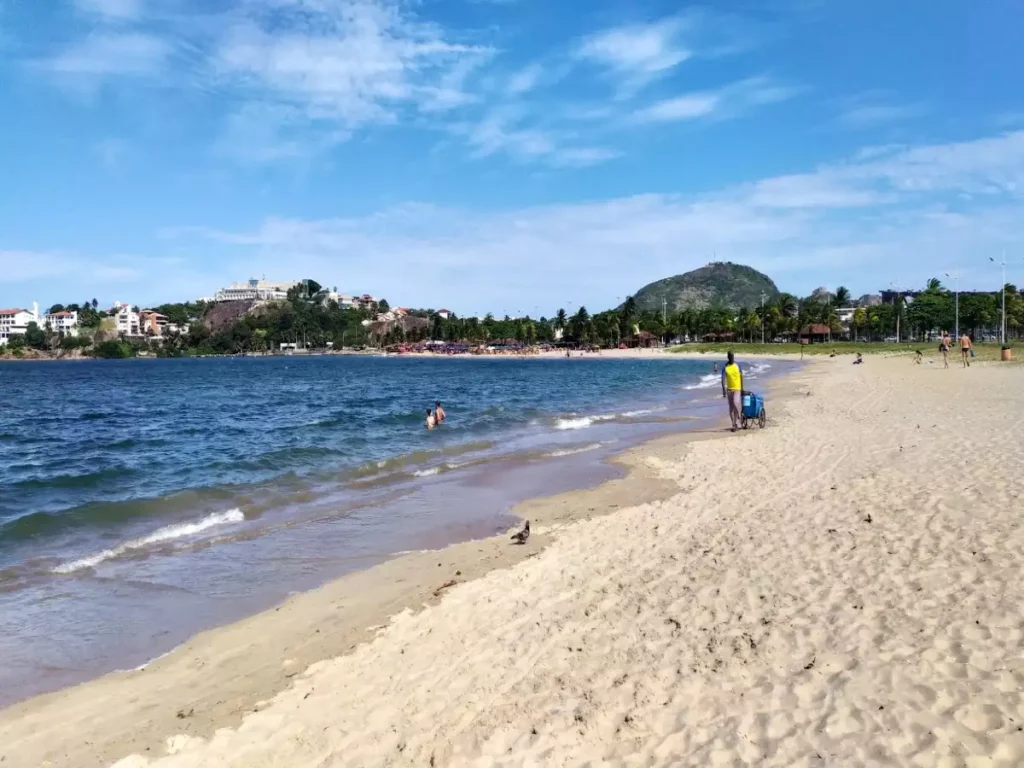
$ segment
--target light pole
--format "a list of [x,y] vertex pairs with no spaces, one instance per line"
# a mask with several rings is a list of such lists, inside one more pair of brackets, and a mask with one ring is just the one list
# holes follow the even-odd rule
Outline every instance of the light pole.
[[[1006,264],[1005,257],[1005,249],[1004,249],[999,263],[1002,269],[1002,278],[1000,286],[1000,292],[1002,296],[1001,307],[1002,311],[1000,340],[1001,344],[1005,346],[1006,341],[1005,337],[1006,327],[1006,292],[1005,288],[1006,284],[1005,271]],[[993,264],[995,259],[989,257]]]
[[959,281],[959,271],[957,267],[953,273],[945,273],[946,277],[950,277],[954,280],[955,290],[955,327],[954,338],[958,340],[959,338],[959,320],[958,299],[959,291],[958,287]]
[[831,295],[830,291],[826,286],[826,314],[825,318],[828,329],[828,336],[829,344],[831,344],[831,328],[830,307]]
[[899,278],[895,283],[891,283],[891,287],[895,287],[896,294],[894,301],[894,310],[896,314],[896,343],[900,344],[900,317],[901,313],[900,298],[900,293]]
[[763,345],[765,342],[764,331],[765,333],[764,311],[764,307],[766,296],[763,290],[761,293],[761,344]]

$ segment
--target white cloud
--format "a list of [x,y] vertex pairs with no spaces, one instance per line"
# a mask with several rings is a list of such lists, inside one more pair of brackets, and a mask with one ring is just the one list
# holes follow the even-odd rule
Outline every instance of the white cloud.
[[[485,213],[423,205],[406,205],[367,217],[310,221],[270,219],[251,232],[192,231],[192,235],[238,250],[237,271],[270,271],[285,262],[295,271],[360,290],[384,293],[410,305],[453,305],[460,313],[535,311],[522,303],[534,302],[548,314],[571,298],[599,310],[648,281],[690,269],[716,257],[752,265],[776,277],[783,287],[803,293],[824,282],[844,282],[856,293],[872,291],[896,277],[921,283],[941,268],[980,260],[979,254],[1024,246],[1018,222],[1024,211],[1024,137],[1024,131],[974,141],[891,150],[821,167],[809,173],[770,178],[696,196],[640,195],[597,202],[527,208]],[[953,209],[948,200],[981,188],[991,192]],[[434,279],[424,284],[417,271],[429,263]],[[380,254],[387,254],[388,273],[379,271]],[[988,279],[983,265],[976,267],[978,282]]]
[[63,278],[70,274],[76,275],[76,283],[81,282],[84,290],[89,290],[91,286],[116,282],[137,280],[144,277],[138,266],[132,266],[125,260],[115,259],[101,261],[87,258],[73,252],[55,251],[43,252],[27,250],[5,250],[0,247],[0,263],[4,263],[4,269],[0,271],[0,283],[19,283]]
[[[320,2],[313,0],[291,0],[293,15],[267,12],[255,13],[232,27],[219,46],[214,63],[216,73],[226,83],[250,91],[254,99],[270,98],[291,104],[317,117],[330,117],[348,129],[397,121],[403,108],[457,104],[459,69],[464,59],[488,54],[486,48],[448,41],[440,27],[417,21],[403,12],[400,5],[383,0]],[[446,76],[456,75],[446,83]]]
[[133,19],[139,16],[142,9],[142,0],[74,0],[75,5],[84,12],[95,14],[112,19]]
[[844,126],[857,129],[876,127],[884,124],[906,120],[922,115],[924,111],[920,105],[861,104],[847,109],[840,114],[839,121]]
[[515,160],[541,162],[556,168],[580,168],[592,166],[620,156],[620,152],[606,147],[586,146],[576,146],[576,136],[555,131],[523,126],[528,113],[523,106],[509,106],[491,110],[477,123],[455,123],[449,128],[454,134],[464,137],[471,149],[471,156],[477,159],[503,153]]
[[635,116],[639,122],[660,122],[699,118],[707,116],[713,113],[720,102],[719,97],[714,94],[690,94],[661,101],[638,111]]
[[156,36],[142,33],[103,33],[90,35],[51,59],[41,62],[41,66],[57,74],[100,77],[114,75],[151,76],[161,71],[172,52],[171,45]]
[[777,84],[764,77],[754,77],[737,82],[713,92],[691,93],[660,101],[636,111],[633,116],[634,122],[646,123],[690,120],[715,116],[720,118],[737,117],[755,107],[780,102],[790,98],[798,92],[794,88]]
[[690,57],[692,53],[676,40],[682,27],[678,20],[670,19],[648,24],[632,24],[602,31],[586,37],[579,45],[576,54],[579,58],[591,61],[618,71],[639,76],[650,76],[670,70]]
[[616,150],[603,147],[580,147],[560,149],[554,152],[551,159],[551,164],[557,167],[574,167],[579,168],[592,166],[620,157],[622,153]]
[[531,158],[549,154],[555,150],[556,144],[554,137],[546,131],[518,127],[522,115],[521,111],[509,109],[492,111],[479,122],[469,128],[467,137],[475,157],[486,157],[499,152],[506,152],[515,157],[521,158]]
[[537,84],[543,73],[543,68],[538,64],[531,64],[515,73],[509,78],[507,87],[510,94],[517,95],[524,93],[533,89]]

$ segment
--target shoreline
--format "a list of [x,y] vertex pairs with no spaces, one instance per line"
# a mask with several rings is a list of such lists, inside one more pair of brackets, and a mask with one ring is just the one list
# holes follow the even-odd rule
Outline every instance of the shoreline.
[[[287,687],[291,678],[314,663],[351,652],[400,613],[437,603],[447,589],[539,555],[563,526],[630,506],[664,500],[678,489],[660,478],[650,463],[685,450],[693,442],[732,436],[718,425],[710,430],[683,431],[651,439],[618,454],[606,461],[625,473],[598,486],[522,501],[509,511],[513,517],[532,520],[533,536],[526,547],[510,547],[505,535],[456,543],[442,549],[402,553],[370,568],[350,573],[238,621],[198,633],[185,642],[136,669],[113,672],[86,682],[20,701],[0,711],[0,744],[21,742],[17,752],[28,765],[69,758],[74,747],[75,765],[103,765],[132,752],[159,753],[167,736],[180,731],[208,737],[216,728],[236,726],[243,716]],[[61,744],[64,727],[76,721],[94,736],[84,754],[80,745]],[[773,403],[793,387],[790,380],[806,368],[779,374],[766,381]],[[118,704],[97,716],[90,702],[109,696],[132,705]],[[266,665],[267,657],[283,660],[280,665]],[[53,723],[56,730],[39,727],[40,722]],[[212,680],[204,671],[216,665]],[[140,722],[139,710],[149,713]],[[166,703],[177,699],[178,707]]]

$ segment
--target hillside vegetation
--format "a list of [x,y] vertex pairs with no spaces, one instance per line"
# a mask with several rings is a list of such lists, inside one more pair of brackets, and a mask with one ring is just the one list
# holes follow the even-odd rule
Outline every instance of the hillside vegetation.
[[661,312],[666,301],[668,314],[673,314],[685,309],[699,309],[718,308],[735,310],[760,306],[763,291],[766,304],[775,301],[780,293],[774,282],[766,275],[750,267],[725,262],[711,264],[684,274],[663,279],[646,285],[635,294],[634,299],[639,310]]

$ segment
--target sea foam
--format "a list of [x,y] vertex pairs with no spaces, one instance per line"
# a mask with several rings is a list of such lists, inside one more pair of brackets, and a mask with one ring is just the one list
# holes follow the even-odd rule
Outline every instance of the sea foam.
[[588,445],[571,448],[560,449],[549,452],[544,456],[551,458],[555,458],[569,456],[583,453],[599,449],[606,443],[599,443],[601,442]]
[[213,513],[195,522],[171,525],[161,528],[146,536],[126,541],[112,548],[72,561],[61,564],[52,569],[52,573],[67,574],[93,567],[103,562],[146,547],[184,537],[192,536],[214,527],[244,521],[244,515],[238,508],[223,512]]

